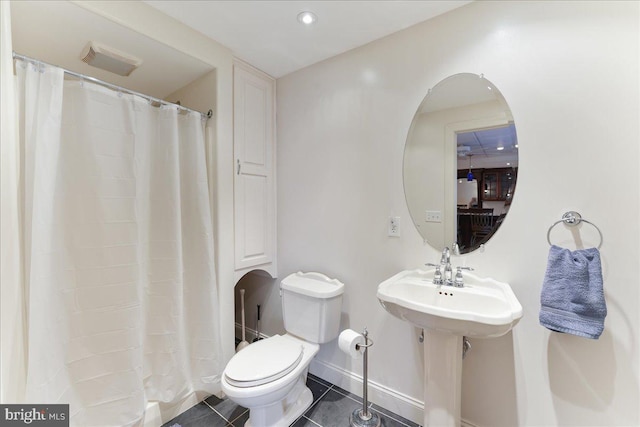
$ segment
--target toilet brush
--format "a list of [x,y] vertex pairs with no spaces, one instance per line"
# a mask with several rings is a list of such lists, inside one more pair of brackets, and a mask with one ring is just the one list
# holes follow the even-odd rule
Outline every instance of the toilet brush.
[[238,352],[250,344],[246,341],[245,330],[245,306],[244,299],[245,289],[241,289],[240,291],[241,303],[241,315],[242,337],[242,341],[238,344],[236,348],[236,352]]
[[260,330],[261,322],[260,324],[261,319],[260,310],[260,305],[257,305],[257,309],[256,326],[256,336],[253,341],[254,342],[255,342],[262,339],[260,335]]

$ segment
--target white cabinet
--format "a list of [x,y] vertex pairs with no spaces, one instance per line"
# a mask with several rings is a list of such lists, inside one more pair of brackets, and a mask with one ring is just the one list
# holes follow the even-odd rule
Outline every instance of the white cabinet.
[[236,280],[247,272],[256,269],[264,270],[274,278],[276,274],[275,160],[275,79],[239,61],[234,61],[234,155],[235,159],[234,198],[235,260]]

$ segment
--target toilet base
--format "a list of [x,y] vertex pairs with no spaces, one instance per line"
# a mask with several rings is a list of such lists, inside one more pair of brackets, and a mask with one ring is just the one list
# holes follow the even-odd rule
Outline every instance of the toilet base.
[[250,408],[250,417],[245,424],[245,427],[288,427],[296,421],[310,407],[313,402],[313,396],[311,391],[305,384],[306,375],[302,375],[298,380],[294,387],[285,399],[266,406]]

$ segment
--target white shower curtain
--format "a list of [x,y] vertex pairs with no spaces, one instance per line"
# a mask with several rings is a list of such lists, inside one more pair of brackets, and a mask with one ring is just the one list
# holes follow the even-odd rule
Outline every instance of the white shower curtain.
[[140,424],[147,401],[176,403],[196,392],[212,393],[218,390],[219,376],[223,367],[218,325],[218,298],[215,277],[212,226],[207,178],[202,118],[198,113],[180,114],[175,107],[154,107],[145,99],[79,81],[65,81],[62,69],[17,61],[18,89],[23,175],[22,197],[24,262],[28,344],[26,401],[32,403],[69,403],[72,426],[127,426]]
[[25,318],[22,282],[22,273],[20,241],[19,180],[19,148],[17,142],[17,120],[15,108],[15,88],[13,72],[10,2],[0,1],[0,180],[0,387],[0,403],[15,403],[23,400],[25,381]]

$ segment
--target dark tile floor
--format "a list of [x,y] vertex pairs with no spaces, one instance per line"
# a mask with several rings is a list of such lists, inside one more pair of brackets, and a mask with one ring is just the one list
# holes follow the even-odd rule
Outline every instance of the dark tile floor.
[[[349,417],[354,410],[362,406],[362,399],[309,373],[307,383],[315,399],[312,405],[291,427],[336,427],[349,426]],[[227,399],[222,400],[215,396],[211,396],[162,426],[167,427],[242,427],[249,416],[249,411]],[[375,411],[381,418],[381,427],[418,427],[418,425],[378,406],[370,404],[371,411]]]

